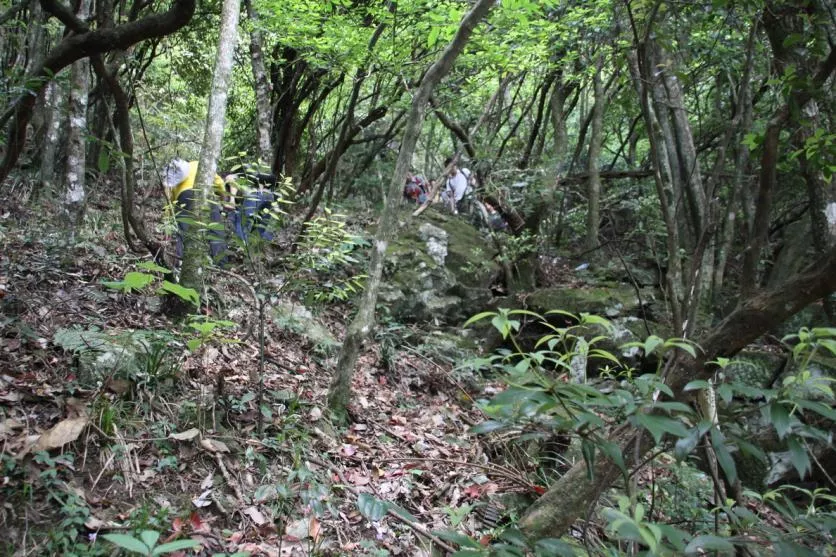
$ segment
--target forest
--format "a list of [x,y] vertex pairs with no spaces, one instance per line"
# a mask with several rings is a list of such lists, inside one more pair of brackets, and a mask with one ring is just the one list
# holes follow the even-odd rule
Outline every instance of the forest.
[[12,556],[528,556],[822,556],[836,554],[836,398],[836,76],[836,5],[823,0],[1,0],[0,22],[0,554]]

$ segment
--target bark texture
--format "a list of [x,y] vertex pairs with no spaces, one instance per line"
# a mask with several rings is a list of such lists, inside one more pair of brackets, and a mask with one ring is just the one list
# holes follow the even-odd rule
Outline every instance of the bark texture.
[[[71,68],[69,97],[66,178],[66,188],[64,198],[64,211],[70,228],[69,241],[70,245],[74,244],[76,235],[83,219],[86,198],[85,185],[87,130],[87,111],[89,88],[89,61],[82,59],[73,63]],[[83,22],[89,17],[90,0],[81,0],[76,18]]]
[[[199,159],[195,187],[197,192],[195,213],[201,215],[207,213],[207,205],[211,194],[225,126],[228,92],[232,69],[233,57],[237,40],[237,32],[240,10],[240,0],[224,0],[221,15],[220,35],[202,147]],[[181,282],[184,286],[199,289],[204,268],[205,250],[196,226],[190,226],[184,240],[184,253],[181,274]]]
[[395,168],[384,201],[384,207],[377,230],[366,284],[357,314],[347,330],[328,397],[329,406],[336,420],[345,420],[351,396],[351,380],[362,343],[375,325],[375,309],[387,245],[394,233],[397,222],[395,210],[399,203],[404,182],[421,129],[427,104],[433,89],[449,71],[453,63],[463,49],[475,27],[494,5],[494,0],[479,0],[464,17],[453,39],[425,75],[413,98]]
[[259,19],[258,14],[253,7],[251,0],[243,0],[251,27],[250,36],[250,59],[253,76],[256,101],[258,156],[260,161],[269,164],[272,158],[271,129],[270,82],[267,76],[265,65],[263,49],[264,40],[259,25]]

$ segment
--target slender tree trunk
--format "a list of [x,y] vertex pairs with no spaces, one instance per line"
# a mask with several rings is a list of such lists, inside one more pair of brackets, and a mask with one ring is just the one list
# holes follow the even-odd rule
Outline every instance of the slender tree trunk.
[[[66,187],[64,199],[64,209],[70,227],[69,244],[74,245],[76,236],[82,223],[86,199],[85,184],[87,132],[87,110],[89,87],[89,61],[85,58],[72,63],[70,78],[68,136],[66,175]],[[76,18],[85,22],[89,16],[90,0],[81,0]]]
[[587,191],[588,205],[586,227],[586,239],[585,246],[587,250],[593,250],[599,245],[598,236],[600,221],[600,202],[601,196],[600,159],[603,137],[603,120],[606,98],[601,78],[603,59],[599,54],[596,64],[596,70],[593,76],[594,103],[592,109],[591,131],[588,152],[588,178]]
[[48,195],[56,191],[56,164],[60,144],[61,128],[64,95],[62,94],[60,82],[52,81],[48,85],[44,95],[44,127],[45,127],[41,157],[39,191]]
[[494,4],[496,0],[478,0],[471,10],[465,15],[453,39],[422,79],[413,99],[396,165],[384,201],[384,207],[377,230],[366,284],[357,314],[347,331],[328,396],[329,406],[336,420],[345,420],[351,396],[351,380],[362,343],[375,326],[375,309],[381,278],[386,249],[397,225],[396,208],[400,200],[404,179],[411,163],[413,153],[421,128],[427,104],[432,91],[442,77],[448,73],[454,61],[463,49],[473,30]]
[[247,16],[252,27],[250,34],[250,55],[256,101],[258,152],[259,160],[269,165],[273,155],[271,141],[271,121],[270,84],[265,67],[263,48],[263,36],[259,26],[259,17],[252,5],[252,0],[244,0]]
[[[225,123],[228,93],[232,69],[233,57],[236,44],[240,5],[240,0],[224,0],[222,9],[219,41],[202,147],[198,164],[195,186],[198,194],[195,200],[195,214],[201,215],[206,214],[216,172]],[[190,226],[184,240],[184,254],[180,280],[184,286],[199,289],[204,268],[205,254],[205,246],[201,239],[201,235],[196,226]]]

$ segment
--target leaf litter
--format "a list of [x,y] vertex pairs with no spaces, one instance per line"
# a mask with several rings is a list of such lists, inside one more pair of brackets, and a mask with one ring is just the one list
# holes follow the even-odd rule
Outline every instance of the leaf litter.
[[[5,457],[24,460],[37,470],[36,451],[75,455],[75,465],[57,467],[63,481],[84,487],[79,491],[90,512],[86,524],[93,540],[97,532],[122,531],[139,512],[152,512],[168,518],[160,527],[163,539],[197,538],[207,552],[249,551],[254,555],[371,554],[382,548],[394,555],[428,555],[427,533],[452,528],[478,537],[484,534],[475,520],[451,524],[451,517],[461,506],[515,487],[502,477],[487,477],[485,470],[460,464],[490,462],[481,445],[468,436],[468,428],[482,418],[472,402],[480,393],[468,393],[451,377],[452,366],[405,349],[383,364],[380,347],[372,341],[359,360],[353,382],[352,425],[335,430],[326,419],[326,394],[336,353],[321,350],[269,318],[266,324],[264,391],[261,407],[250,377],[258,371],[259,353],[255,342],[243,327],[230,332],[232,343],[208,345],[188,354],[179,342],[168,341],[179,369],[173,377],[79,377],[78,356],[49,341],[59,330],[79,325],[115,335],[137,331],[173,332],[178,327],[159,312],[154,297],[109,292],[99,282],[116,279],[139,260],[131,255],[103,259],[93,248],[76,248],[71,267],[62,266],[52,244],[9,234],[0,259],[4,309],[0,345],[0,439]],[[34,523],[48,529],[55,512],[45,499],[19,508],[0,505],[0,526],[12,536],[24,536]],[[342,336],[350,310],[329,310],[325,323],[337,339]],[[229,297],[232,306],[239,287],[221,275],[216,294]],[[368,497],[375,512],[367,517],[358,506],[358,497]],[[242,304],[227,311],[240,315],[248,309]],[[5,476],[3,490],[20,479]],[[10,299],[14,302],[12,318],[6,317]],[[258,433],[259,414],[264,430]]]

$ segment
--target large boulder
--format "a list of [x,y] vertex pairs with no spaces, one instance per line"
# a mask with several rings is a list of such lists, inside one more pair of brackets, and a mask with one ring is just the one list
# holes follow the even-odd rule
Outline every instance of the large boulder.
[[495,260],[496,250],[480,232],[460,217],[446,214],[430,209],[417,218],[405,212],[401,215],[397,235],[389,247],[384,270],[384,278],[378,301],[393,317],[401,320],[420,321],[435,319],[444,322],[458,322],[486,307],[491,298],[490,286],[500,270]]

